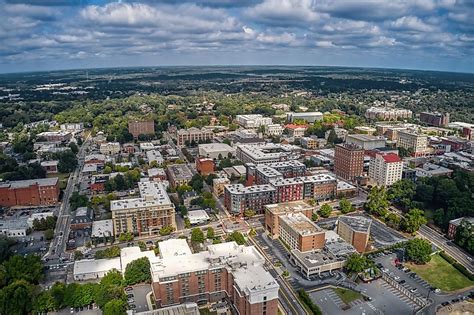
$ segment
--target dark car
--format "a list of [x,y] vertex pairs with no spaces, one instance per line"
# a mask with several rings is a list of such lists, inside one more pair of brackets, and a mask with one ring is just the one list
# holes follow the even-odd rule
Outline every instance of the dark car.
[[450,304],[450,303],[446,301],[446,302],[441,303],[442,306],[446,306]]
[[407,282],[405,280],[401,280],[400,282],[399,280],[399,284],[403,284]]

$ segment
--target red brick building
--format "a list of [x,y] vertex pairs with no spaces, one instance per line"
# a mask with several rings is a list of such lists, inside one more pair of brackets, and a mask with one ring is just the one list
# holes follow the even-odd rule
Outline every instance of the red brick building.
[[28,206],[51,205],[55,204],[58,202],[60,190],[58,178],[45,178],[43,179],[39,179],[16,181],[8,182],[0,184],[0,206],[4,206],[8,207],[15,206]]
[[133,135],[134,138],[138,138],[139,135],[144,134],[142,135],[147,135],[154,134],[155,132],[154,125],[154,121],[153,120],[149,120],[147,121],[132,121],[128,123],[128,128],[129,132]]
[[449,239],[454,239],[456,235],[457,227],[461,224],[463,220],[465,220],[472,224],[474,224],[474,218],[468,217],[461,217],[463,218],[454,219],[450,221],[449,222],[448,231],[447,235]]
[[357,251],[361,253],[365,252],[368,244],[370,233],[370,228],[372,220],[364,217],[358,216],[339,216],[337,224],[337,234],[343,239],[347,242],[354,246]]
[[209,158],[200,158],[196,159],[196,168],[199,173],[204,176],[206,176],[212,173],[214,173],[214,167],[215,165],[213,159]]
[[364,160],[364,150],[360,147],[356,145],[350,144],[339,144],[335,146],[334,166],[334,170],[336,175],[341,177],[347,180],[354,180],[363,174]]
[[253,246],[244,246],[231,242],[213,245],[209,245],[207,251],[192,254],[185,240],[174,239],[159,243],[161,257],[155,262],[151,262],[152,284],[153,295],[157,306],[160,307],[187,302],[205,303],[210,302],[218,302],[226,299],[230,300],[241,315],[265,314],[270,315],[276,315],[278,311],[278,294],[279,286],[275,280],[263,267],[264,259]]

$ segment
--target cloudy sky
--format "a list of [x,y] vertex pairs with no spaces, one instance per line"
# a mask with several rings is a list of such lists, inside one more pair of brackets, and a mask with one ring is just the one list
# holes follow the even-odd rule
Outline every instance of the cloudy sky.
[[426,69],[466,72],[474,72],[474,0],[196,0],[144,0],[140,1],[62,0],[0,0],[0,72],[36,71],[40,70],[121,66],[265,64],[304,65],[331,65]]

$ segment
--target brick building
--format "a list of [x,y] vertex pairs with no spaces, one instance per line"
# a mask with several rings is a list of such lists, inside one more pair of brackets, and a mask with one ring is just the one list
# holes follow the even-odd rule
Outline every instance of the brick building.
[[60,191],[58,178],[45,178],[41,179],[37,179],[16,181],[1,183],[0,186],[0,206],[10,207],[13,206],[28,206],[51,205],[55,204],[58,202]]
[[421,112],[419,116],[420,122],[425,123],[428,125],[439,127],[447,127],[449,124],[449,120],[450,116],[449,113],[441,114],[443,113],[435,112]]
[[58,173],[58,167],[59,161],[55,160],[51,161],[42,161],[41,163],[41,167],[45,170],[47,174],[54,174]]
[[204,176],[206,176],[214,172],[214,163],[213,159],[209,158],[200,158],[196,159],[196,168],[199,173]]
[[347,180],[354,180],[363,174],[364,160],[364,150],[360,146],[352,144],[339,144],[335,146],[334,165],[334,170],[336,175],[341,177]]
[[347,242],[354,246],[354,248],[360,253],[364,253],[367,247],[370,233],[370,228],[372,220],[364,217],[356,216],[339,216],[337,223],[337,234],[343,239]]
[[194,141],[195,143],[206,142],[210,141],[214,138],[214,134],[212,130],[209,130],[204,128],[200,129],[195,127],[192,127],[188,129],[181,129],[176,132],[177,145],[179,146],[183,146]]
[[265,260],[253,246],[238,245],[234,241],[220,244],[209,245],[207,251],[192,254],[185,240],[177,239],[159,242],[160,258],[151,261],[152,286],[153,296],[158,307],[190,302],[218,302],[226,299],[230,301],[241,315],[265,314],[270,315],[276,315],[278,311],[278,296],[279,286],[273,277],[263,267]]
[[279,220],[280,216],[292,213],[301,213],[310,219],[311,219],[313,213],[314,207],[304,201],[300,200],[298,201],[288,202],[276,204],[270,204],[265,206],[265,229],[269,232],[271,237],[276,239],[279,235]]
[[454,219],[450,221],[449,222],[448,231],[447,235],[449,239],[454,239],[456,235],[457,228],[464,220],[468,222],[472,225],[474,224],[474,218],[470,217],[461,217],[463,218]]
[[176,227],[175,218],[175,208],[168,195],[165,188],[161,182],[140,182],[138,185],[140,193],[140,198],[118,200],[111,201],[111,206],[112,218],[114,226],[114,235],[117,236],[124,232],[130,232],[139,235],[150,235],[158,233],[161,228],[165,226],[171,226]]
[[413,152],[413,156],[417,157],[419,156],[423,156],[426,154],[428,141],[427,136],[418,134],[416,132],[404,131],[398,131],[398,137],[397,146],[402,148],[409,149]]
[[325,242],[325,231],[311,221],[311,220],[301,213],[288,213],[279,217],[279,236],[282,241],[289,246],[291,250],[298,250],[302,252],[305,252],[317,249],[323,249]]
[[155,133],[154,125],[154,121],[152,120],[149,120],[145,121],[130,121],[128,124],[128,128],[129,132],[133,135],[134,138],[138,138],[138,136],[142,134],[145,135],[150,135]]
[[166,172],[171,185],[174,188],[181,185],[186,185],[191,180],[193,175],[191,171],[186,164],[175,164],[171,165],[167,165]]

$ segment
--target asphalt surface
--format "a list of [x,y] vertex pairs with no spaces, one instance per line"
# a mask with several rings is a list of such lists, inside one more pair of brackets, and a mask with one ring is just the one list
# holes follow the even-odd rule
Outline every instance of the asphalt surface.
[[470,255],[457,246],[450,240],[445,237],[434,230],[425,225],[423,225],[418,232],[418,234],[427,239],[437,246],[443,250],[461,264],[468,270],[472,273],[474,273],[474,257]]

